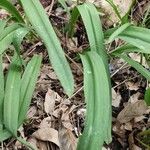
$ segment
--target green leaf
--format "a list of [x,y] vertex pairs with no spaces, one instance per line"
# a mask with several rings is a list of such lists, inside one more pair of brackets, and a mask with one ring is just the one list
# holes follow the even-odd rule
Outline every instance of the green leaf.
[[6,21],[2,20],[0,20],[0,37],[1,35],[1,34],[3,31],[6,25]]
[[40,70],[41,60],[42,60],[41,56],[39,56],[35,55],[28,64],[26,68],[22,78],[21,81],[21,89],[20,100],[19,113],[20,111],[19,116],[19,123],[18,125],[20,126],[24,120],[26,116],[26,114],[28,110],[35,87],[38,75]]
[[145,53],[150,53],[149,51],[150,47],[150,30],[145,28],[138,27],[132,26],[131,26],[125,30],[119,35],[118,34],[118,38],[120,38],[125,41],[139,48],[139,49],[143,49]]
[[2,56],[1,54],[0,57],[0,81],[1,85],[0,92],[0,132],[3,128],[3,106],[4,92],[4,77],[2,63],[3,65]]
[[16,24],[13,24],[8,27],[4,29],[4,30],[0,35],[0,54],[2,54],[9,46],[12,42],[13,40],[14,34],[16,31],[16,30],[20,28],[20,25]]
[[12,135],[8,130],[4,129],[5,130],[0,130],[0,142],[2,142],[6,140],[12,136]]
[[109,38],[109,39],[108,43],[112,42],[115,38],[125,30],[130,26],[132,25],[129,23],[127,23],[123,25],[119,28],[113,32],[113,33]]
[[116,27],[110,28],[104,31],[104,35],[105,39],[109,38],[113,32],[114,33],[119,27],[117,25]]
[[150,81],[150,72],[145,68],[137,62],[131,59],[127,56],[124,54],[123,54],[119,55],[121,54],[117,54],[115,55],[123,59],[134,68],[142,75],[148,80]]
[[148,106],[150,106],[150,88],[148,88],[145,93],[144,98],[145,101]]
[[102,28],[100,20],[98,11],[96,9],[93,4],[89,3],[84,3],[86,4],[80,5],[77,7],[80,13],[85,26],[88,37],[88,38],[90,45],[91,50],[95,51],[99,54],[105,57],[106,57],[106,54],[104,54],[104,38],[102,30]]
[[122,18],[119,12],[117,7],[114,3],[113,0],[106,0],[112,7],[117,16],[120,20],[122,23]]
[[82,5],[80,5],[77,7],[81,15],[84,25],[86,29],[86,33],[87,33],[91,51],[96,51],[101,57],[102,58],[106,68],[107,72],[108,76],[109,75],[108,62],[108,58],[105,49],[104,41],[104,37],[102,29],[101,20],[100,22],[99,14],[94,5],[90,3],[85,3]]
[[22,17],[18,11],[9,1],[5,0],[0,0],[0,8],[1,6],[4,10],[5,9],[16,18],[17,21],[21,23],[24,23],[24,21]]
[[69,21],[68,30],[68,35],[69,37],[73,37],[74,33],[75,24],[80,14],[79,13],[78,9],[76,7],[72,10],[71,15],[71,17]]
[[125,44],[123,45],[119,47],[118,47],[109,54],[113,55],[117,54],[115,55],[124,53],[137,52],[143,52],[143,50],[141,50],[135,46],[134,46],[130,44]]
[[[119,33],[118,34],[117,38],[119,38],[134,46],[135,46],[141,50],[141,52],[150,54],[150,35],[149,37],[150,33],[150,30],[145,28],[138,27],[132,26],[127,27],[125,30],[121,31],[123,32],[118,32],[116,29],[115,33]],[[121,26],[118,30],[120,31],[123,26]],[[112,37],[114,33],[110,36]],[[115,37],[116,39],[116,36]],[[112,41],[112,38],[111,39]]]
[[11,132],[14,136],[17,136],[18,119],[19,109],[19,96],[20,92],[21,74],[21,67],[19,63],[18,62],[18,58],[14,57],[14,58],[10,66],[7,77],[6,82],[5,92],[4,101],[4,105],[3,109],[4,113],[4,124],[7,130]]
[[74,90],[74,83],[72,74],[68,63],[65,57],[65,55],[62,49],[59,41],[56,35],[47,15],[46,14],[44,9],[39,1],[40,0],[20,0],[24,9],[25,12],[29,20],[36,31],[42,39],[46,46],[48,51],[49,57],[51,61],[51,63],[61,83],[65,91],[70,97],[73,92]]
[[102,149],[102,146],[105,140],[108,144],[111,140],[111,93],[110,80],[107,74],[107,69],[106,71],[105,65],[102,58],[95,51],[91,51],[80,55],[83,64],[84,72],[84,92],[87,105],[87,111],[86,116],[85,127],[82,135],[79,140],[78,146],[77,150],[97,150]]
[[70,12],[66,4],[65,0],[58,0],[58,1],[62,6],[69,15],[69,17],[70,15],[71,17]]
[[14,34],[13,39],[13,44],[15,48],[16,52],[17,53],[20,60],[20,63],[24,65],[25,67],[25,65],[20,55],[20,49],[21,43],[23,40],[23,39],[29,31],[27,28],[22,27],[18,29],[17,29]]
[[17,137],[17,140],[26,146],[31,150],[39,150],[34,146],[33,146],[25,140],[23,138],[19,137]]

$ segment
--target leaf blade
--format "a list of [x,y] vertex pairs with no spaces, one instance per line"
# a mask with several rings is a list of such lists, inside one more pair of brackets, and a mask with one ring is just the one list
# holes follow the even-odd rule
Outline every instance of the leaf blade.
[[150,81],[150,72],[145,68],[137,62],[131,59],[127,56],[124,54],[119,55],[121,54],[119,54],[115,55],[123,59],[129,64],[133,67],[142,75],[148,80]]
[[[44,42],[47,48],[50,60],[51,60],[51,63],[60,81],[65,91],[70,97],[74,90],[74,82],[70,67],[69,68],[69,64],[68,64],[63,51],[57,37],[51,24],[44,10],[39,1],[40,0],[32,0],[28,1],[24,0],[21,0],[21,2],[26,14],[32,25]],[[33,15],[35,19],[33,21]]]
[[24,21],[22,17],[16,8],[7,0],[1,0],[0,3],[0,8],[1,6],[4,10],[5,9],[16,18],[17,21],[21,23],[24,23]]
[[33,57],[28,64],[24,73],[21,80],[21,88],[19,110],[19,119],[18,119],[19,121],[18,126],[20,126],[25,118],[25,116],[29,107],[31,100],[32,96],[35,86],[39,72],[42,58],[41,56],[36,56],[37,55],[33,56]]
[[19,98],[20,90],[21,72],[21,68],[19,64],[18,63],[18,58],[17,60],[15,56],[14,59],[11,64],[9,69],[6,81],[5,93],[4,100],[4,105],[3,109],[4,113],[4,124],[7,130],[8,130],[15,136],[17,136],[18,118],[19,106]]
[[[80,138],[77,149],[83,149],[81,150],[92,149],[98,150],[103,147],[102,146],[105,140],[107,143],[111,141],[111,104],[110,85],[106,68],[102,58],[95,52],[94,51],[90,51],[80,55],[84,68],[84,87],[85,97],[87,105],[87,111],[85,128],[83,134]],[[101,130],[97,129],[101,128]]]
[[1,85],[0,92],[0,132],[3,128],[3,107],[4,93],[4,77],[2,63],[3,63],[2,60],[2,55],[0,55],[0,81]]

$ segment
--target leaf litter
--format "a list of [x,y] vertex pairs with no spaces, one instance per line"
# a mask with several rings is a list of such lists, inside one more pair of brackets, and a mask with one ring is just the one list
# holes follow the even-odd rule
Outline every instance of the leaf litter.
[[[75,77],[76,82],[76,86],[77,92],[81,87],[81,90],[74,95],[71,99],[68,99],[63,92],[56,75],[51,67],[48,62],[47,57],[44,58],[44,60],[40,76],[38,80],[36,88],[30,108],[27,115],[27,120],[24,124],[19,131],[23,138],[27,139],[31,143],[36,146],[41,150],[55,149],[68,150],[76,150],[77,141],[79,136],[82,132],[84,128],[84,124],[85,114],[86,110],[84,100],[82,89],[82,83],[83,79],[82,72],[82,67],[81,62],[76,59],[75,56],[76,51],[79,47],[87,44],[86,37],[77,35],[79,36],[74,38],[74,42],[71,43],[69,39],[64,38],[66,43],[66,45],[62,43],[66,51],[66,55],[70,58],[72,71]],[[112,127],[113,135],[113,140],[111,144],[103,147],[104,150],[115,149],[121,150],[123,149],[140,150],[144,148],[137,142],[136,138],[138,133],[150,127],[150,108],[146,106],[143,100],[144,99],[143,95],[147,85],[146,80],[141,77],[134,69],[129,66],[126,66],[121,69],[119,69],[123,64],[122,60],[118,60],[118,62],[114,62],[113,59],[111,65],[115,66],[114,67],[114,71],[118,70],[116,74],[112,76],[112,81],[113,89],[112,87],[113,99],[112,103],[113,113],[113,129]],[[119,21],[115,14],[107,3],[102,0],[100,4],[99,1],[95,2],[99,7],[100,5],[104,6],[104,17],[109,14],[111,18],[108,22],[105,18],[103,24],[105,24],[107,29],[113,24],[115,24]],[[58,16],[55,16],[56,8],[52,11],[52,17],[53,23],[58,29],[64,25],[63,23],[65,23],[63,18],[67,18],[64,12],[60,12]],[[115,3],[122,11],[122,16],[129,7],[131,1],[118,1],[116,0]],[[15,149],[12,143],[16,143],[15,144],[15,148],[25,149],[22,144],[17,144],[19,143],[10,140],[5,144],[8,149]],[[140,61],[140,58],[138,54],[130,54],[130,57],[136,61]],[[51,3],[51,1],[41,0],[46,9]],[[5,12],[0,10],[0,17],[4,18],[9,15]],[[30,52],[29,56],[33,54],[38,47],[39,46],[35,46],[33,51]],[[83,34],[82,28],[78,28],[78,32]],[[8,70],[7,69],[8,61],[6,61],[4,69]],[[145,63],[144,61],[144,66],[147,67]],[[79,37],[80,41],[77,40]],[[55,6],[57,5],[55,2]],[[41,47],[44,45],[40,45]]]

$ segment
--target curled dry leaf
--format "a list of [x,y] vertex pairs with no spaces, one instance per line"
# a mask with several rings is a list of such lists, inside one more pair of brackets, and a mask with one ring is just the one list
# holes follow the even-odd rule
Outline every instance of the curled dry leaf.
[[117,94],[116,92],[112,87],[112,106],[117,107],[119,107],[121,100],[121,96],[118,92]]
[[55,105],[55,101],[60,101],[61,99],[61,98],[57,93],[50,89],[48,89],[48,90],[45,97],[44,108],[46,113],[48,114],[52,114],[52,113],[54,110]]
[[146,101],[140,100],[134,103],[128,103],[126,107],[120,112],[117,118],[117,120],[121,123],[126,123],[135,118],[136,117],[138,117],[144,114],[145,112],[146,114],[147,109],[148,109],[145,102]]
[[33,133],[33,137],[37,138],[38,140],[45,141],[53,142],[55,144],[59,147],[60,146],[58,136],[58,131],[52,128],[47,128],[49,127],[45,128],[39,129],[37,131]]
[[73,126],[70,121],[69,115],[76,107],[77,106],[73,105],[71,107],[66,110],[67,111],[62,112],[62,115],[61,120],[64,127],[72,131],[73,130]]
[[33,146],[38,148],[38,150],[48,150],[47,145],[48,143],[35,139],[37,138],[31,137],[27,140],[32,146],[33,144]]
[[66,127],[61,126],[59,129],[59,135],[58,133],[60,144],[60,150],[76,150],[77,143],[77,139],[76,138],[73,134],[71,130],[64,128]]

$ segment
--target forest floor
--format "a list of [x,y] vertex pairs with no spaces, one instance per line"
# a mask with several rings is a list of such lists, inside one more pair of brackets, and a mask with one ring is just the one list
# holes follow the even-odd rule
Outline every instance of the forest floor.
[[[84,128],[84,123],[86,108],[83,92],[83,76],[82,65],[80,61],[77,57],[77,52],[88,45],[87,37],[82,22],[78,22],[78,26],[76,28],[76,33],[73,39],[66,38],[65,29],[65,25],[68,21],[68,17],[62,7],[55,0],[40,0],[46,10],[60,40],[63,48],[65,50],[66,56],[70,64],[74,77],[76,86],[75,87],[75,92],[69,99],[65,94],[49,61],[48,55],[45,47],[40,39],[31,41],[25,40],[23,43],[23,56],[29,58],[37,53],[43,53],[43,59],[40,76],[39,76],[31,104],[27,116],[27,120],[19,130],[22,137],[39,148],[39,150],[59,150],[60,146],[64,150],[74,150],[79,136],[82,132]],[[144,145],[145,144],[150,146],[150,135],[145,137],[140,136],[140,132],[150,128],[150,108],[146,107],[143,100],[145,91],[148,86],[147,80],[140,75],[136,70],[131,67],[121,59],[110,59],[110,69],[112,85],[112,138],[112,143],[108,145],[104,145],[103,150],[142,150],[146,149]],[[150,5],[149,0],[138,0],[138,2],[132,7],[130,15],[131,22],[140,26],[145,13]],[[14,139],[10,139],[3,143],[3,148],[10,150],[19,149],[21,150],[26,149],[23,145]],[[111,9],[110,10],[109,15],[111,15],[113,22],[106,20],[104,13],[102,18],[103,29],[105,30],[117,25],[117,20]],[[108,45],[107,50],[108,52],[116,46],[122,43],[120,41],[116,41],[115,45]],[[138,61],[141,55],[134,53],[129,56]],[[4,64],[6,68],[8,67],[10,54],[6,55],[7,58]],[[1,10],[0,11],[0,17],[5,19],[6,12]],[[129,6],[125,3],[121,3],[119,7],[123,9]],[[108,7],[105,12],[107,14]]]

